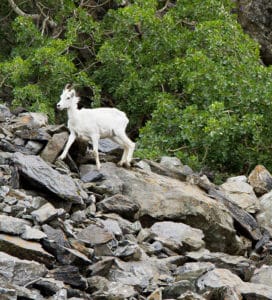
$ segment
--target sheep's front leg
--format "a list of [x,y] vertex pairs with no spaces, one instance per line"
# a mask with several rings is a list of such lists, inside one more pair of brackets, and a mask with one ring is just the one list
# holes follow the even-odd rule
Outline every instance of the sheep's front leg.
[[99,159],[98,147],[99,143],[99,138],[101,138],[97,135],[93,135],[91,138],[93,146],[93,150],[95,158],[97,170],[100,170],[101,166]]
[[68,152],[71,146],[75,140],[76,138],[76,134],[73,132],[71,132],[69,136],[68,140],[64,149],[62,153],[59,158],[59,159],[63,160],[67,155]]

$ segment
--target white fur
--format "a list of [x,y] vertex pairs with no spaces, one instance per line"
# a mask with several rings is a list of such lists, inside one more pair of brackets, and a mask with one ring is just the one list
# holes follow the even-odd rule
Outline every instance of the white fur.
[[95,157],[97,169],[99,170],[101,166],[98,153],[98,143],[100,138],[109,138],[120,145],[124,150],[121,160],[118,164],[121,166],[125,165],[130,166],[135,145],[127,136],[125,132],[127,125],[129,121],[125,113],[115,108],[78,109],[77,105],[80,99],[76,94],[75,90],[70,85],[66,85],[62,93],[61,98],[56,107],[61,110],[67,109],[68,117],[68,126],[70,133],[67,143],[60,157],[59,158],[63,160],[66,156],[71,146],[77,137],[93,141],[92,142],[93,150]]

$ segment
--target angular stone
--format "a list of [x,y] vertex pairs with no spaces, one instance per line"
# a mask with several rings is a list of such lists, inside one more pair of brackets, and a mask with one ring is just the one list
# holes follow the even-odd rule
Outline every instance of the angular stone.
[[55,260],[53,256],[44,250],[43,249],[40,244],[36,242],[32,242],[24,240],[18,237],[15,237],[3,234],[0,234],[0,251],[4,251],[10,255],[16,256],[17,257],[21,259],[27,259],[36,261],[44,264],[49,267],[53,266],[54,260]]
[[35,220],[36,221],[41,224],[45,223],[53,219],[58,215],[58,211],[52,204],[48,203],[45,204],[37,210],[33,211],[31,214]]
[[160,241],[160,242],[174,251],[180,252],[191,249],[192,250],[196,250],[202,248],[205,244],[203,240],[204,236],[202,231],[200,229],[196,229],[182,223],[178,223],[167,221],[162,222],[158,222],[153,225],[150,229],[152,234],[154,234],[156,240]]
[[261,165],[257,165],[252,171],[249,176],[248,179],[248,180],[250,184],[253,188],[257,195],[262,195],[268,192],[272,189],[272,177],[270,173],[265,167]]
[[226,182],[221,185],[221,189],[225,192],[231,201],[232,201],[240,207],[250,213],[254,213],[258,211],[260,207],[259,201],[254,192],[252,186],[244,182],[231,181],[227,182]]
[[34,184],[38,187],[41,187],[52,193],[65,200],[69,200],[76,203],[82,203],[82,198],[78,195],[80,191],[79,189],[71,177],[61,174],[52,168],[39,157],[37,156],[27,156],[17,152],[13,157],[14,164],[18,167],[20,173],[25,177],[33,184]]
[[92,245],[103,244],[104,244],[112,240],[113,239],[113,235],[107,229],[103,228],[102,227],[95,224],[92,224],[82,230],[77,234],[77,238],[83,241]]
[[117,194],[115,195],[107,198],[97,203],[97,208],[105,213],[110,212],[116,213],[120,215],[125,218],[132,219],[137,211],[138,211],[140,207],[139,204],[127,197],[122,195],[123,194]]
[[31,226],[31,223],[28,221],[13,217],[10,216],[0,215],[0,232],[9,233],[14,235],[18,235],[22,234],[25,230],[25,226]]
[[68,137],[68,133],[66,132],[62,132],[60,133],[54,134],[53,136],[48,142],[46,146],[43,151],[42,150],[41,156],[44,160],[49,162],[52,163],[55,161],[64,147],[67,141]]
[[0,286],[4,286],[8,283],[14,284],[19,286],[23,286],[37,279],[46,275],[47,274],[47,270],[45,266],[34,261],[24,260],[18,259],[20,258],[15,257],[3,252],[0,252]]

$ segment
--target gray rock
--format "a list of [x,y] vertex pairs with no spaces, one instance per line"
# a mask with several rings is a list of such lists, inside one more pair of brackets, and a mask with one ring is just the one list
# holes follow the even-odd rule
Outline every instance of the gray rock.
[[104,139],[100,139],[99,142],[99,151],[105,153],[109,154],[118,151],[119,153],[121,149],[119,145],[111,140],[111,139],[106,138]]
[[47,164],[39,157],[35,156],[28,156],[21,153],[15,153],[13,157],[13,162],[18,168],[20,173],[37,186],[39,186],[65,200],[69,200],[76,203],[82,203],[82,198],[78,195],[79,189],[74,182],[71,177],[59,173],[53,169]]
[[36,242],[32,242],[24,240],[18,237],[11,236],[4,234],[0,234],[0,251],[4,251],[10,255],[16,256],[17,257],[21,259],[28,259],[36,261],[44,264],[49,267],[51,267],[54,262],[54,257],[43,249],[40,244]]
[[181,162],[177,157],[173,157],[163,156],[162,158],[161,156],[160,164],[165,167],[169,168],[173,168],[182,167],[182,163]]
[[107,198],[98,203],[97,204],[97,208],[105,213],[110,212],[116,213],[120,215],[125,218],[132,219],[137,211],[138,211],[140,207],[139,204],[127,197],[122,195],[123,194],[117,194],[115,195]]
[[52,204],[48,203],[45,204],[37,210],[34,211],[30,214],[33,216],[34,220],[41,224],[48,222],[55,218],[57,215],[58,217],[58,211]]
[[196,229],[182,223],[178,223],[167,221],[162,222],[158,222],[154,224],[151,228],[151,234],[154,234],[155,238],[163,244],[168,247],[174,251],[181,252],[187,249],[196,250],[202,248],[205,244],[203,240],[204,236],[202,231],[200,229]]
[[68,138],[68,133],[66,132],[61,132],[63,133],[58,133],[53,135],[53,136],[48,142],[46,146],[43,150],[41,154],[41,156],[44,160],[49,162],[52,163],[56,160],[66,143]]
[[0,232],[9,233],[15,235],[19,235],[23,233],[25,229],[25,226],[31,226],[31,223],[28,221],[17,218],[12,217],[10,216],[0,215]]
[[4,286],[8,283],[14,284],[19,286],[23,286],[37,279],[46,275],[47,274],[47,270],[45,266],[34,261],[22,260],[14,256],[9,255],[3,252],[0,252],[0,270],[1,268],[0,277],[0,286]]

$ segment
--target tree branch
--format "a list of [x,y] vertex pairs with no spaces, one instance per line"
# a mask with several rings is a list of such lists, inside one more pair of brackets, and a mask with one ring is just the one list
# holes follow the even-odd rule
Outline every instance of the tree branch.
[[[34,20],[35,21],[40,21],[42,17],[40,14],[28,14],[24,12],[24,11],[20,9],[14,1],[15,0],[8,0],[8,1],[10,5],[13,10],[17,15],[30,18]],[[57,27],[57,25],[54,21],[49,19],[48,15],[45,19],[45,22],[50,26],[48,27],[53,28]]]

